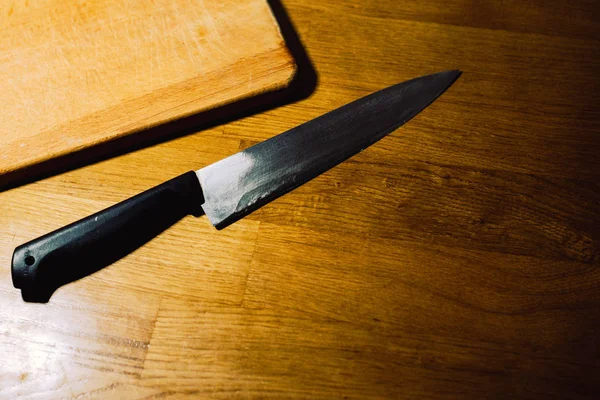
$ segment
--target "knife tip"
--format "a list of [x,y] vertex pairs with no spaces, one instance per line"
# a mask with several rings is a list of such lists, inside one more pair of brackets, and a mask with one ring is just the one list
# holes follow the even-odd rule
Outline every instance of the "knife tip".
[[458,69],[452,69],[454,70],[449,70],[442,72],[442,74],[451,75],[452,75],[456,78],[458,78],[463,72],[462,70]]
[[454,70],[448,70],[435,74],[440,77],[447,83],[447,87],[451,86],[462,74],[462,70],[456,69],[452,69]]

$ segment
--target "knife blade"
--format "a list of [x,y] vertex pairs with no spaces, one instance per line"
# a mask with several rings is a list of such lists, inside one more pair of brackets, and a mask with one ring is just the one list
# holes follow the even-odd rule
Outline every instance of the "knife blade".
[[12,277],[14,287],[21,290],[24,301],[46,302],[58,287],[88,275],[110,264],[139,247],[187,215],[200,216],[204,214],[217,229],[221,229],[326,171],[368,147],[406,123],[441,95],[462,74],[457,69],[416,78],[378,91],[197,171],[191,171],[99,212],[19,246],[14,250],[12,262]]

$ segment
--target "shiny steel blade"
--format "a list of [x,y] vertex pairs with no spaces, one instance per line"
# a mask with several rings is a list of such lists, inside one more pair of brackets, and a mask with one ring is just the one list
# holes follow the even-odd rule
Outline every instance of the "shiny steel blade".
[[459,77],[461,72],[454,70],[425,76],[401,83],[382,90],[360,99],[197,171],[206,202],[201,206],[211,222],[217,229],[221,229],[269,202],[315,177],[366,148],[393,131],[415,116],[437,98]]

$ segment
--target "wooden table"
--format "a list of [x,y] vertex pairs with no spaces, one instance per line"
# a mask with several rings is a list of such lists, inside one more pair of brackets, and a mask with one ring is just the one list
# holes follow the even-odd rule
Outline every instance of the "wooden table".
[[[600,29],[598,8],[593,0],[474,2],[470,1],[284,0],[284,4],[320,79],[313,94],[304,100],[184,136],[0,193],[0,398],[8,398],[264,398],[592,398],[600,393]],[[10,258],[17,245],[184,172],[206,165],[373,91],[416,76],[457,67],[465,73],[449,91],[410,123],[364,152],[219,233],[204,219],[187,218],[136,252],[96,274],[59,289],[49,304],[24,304],[10,281]]]

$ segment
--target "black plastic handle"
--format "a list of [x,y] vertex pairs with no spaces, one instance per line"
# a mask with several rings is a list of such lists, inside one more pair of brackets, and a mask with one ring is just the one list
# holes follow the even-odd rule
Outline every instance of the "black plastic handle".
[[47,302],[53,293],[58,287],[91,274],[123,257],[148,241],[187,215],[199,216],[203,214],[201,206],[204,202],[202,190],[195,172],[191,171],[104,210],[17,247],[14,252],[12,262],[12,273],[13,285],[21,290],[23,299],[30,302]]

